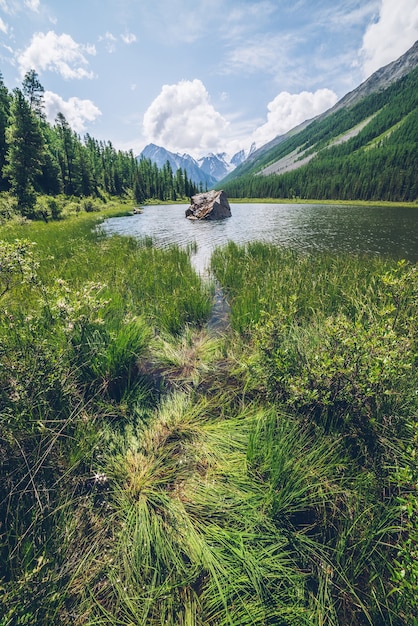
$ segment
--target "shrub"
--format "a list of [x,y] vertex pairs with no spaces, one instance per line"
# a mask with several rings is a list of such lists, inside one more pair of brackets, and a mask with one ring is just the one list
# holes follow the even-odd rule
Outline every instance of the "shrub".
[[2,192],[0,194],[0,225],[7,222],[18,215],[17,205],[17,201],[16,197],[8,193]]
[[86,198],[82,200],[82,202],[83,210],[88,213],[93,212],[98,212],[100,209],[94,204],[92,199],[90,198]]

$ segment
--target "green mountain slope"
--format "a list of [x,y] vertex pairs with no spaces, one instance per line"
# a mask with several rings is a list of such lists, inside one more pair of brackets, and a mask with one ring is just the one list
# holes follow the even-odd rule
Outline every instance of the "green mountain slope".
[[[412,50],[415,68],[399,79],[395,73],[393,82],[380,70],[356,90],[345,97],[331,110],[309,123],[304,123],[286,135],[278,138],[266,146],[221,182],[222,187],[230,197],[298,197],[302,198],[413,201],[418,198],[418,72],[415,46],[404,57],[410,61],[405,67],[410,71]],[[384,78],[383,87],[379,76]]]

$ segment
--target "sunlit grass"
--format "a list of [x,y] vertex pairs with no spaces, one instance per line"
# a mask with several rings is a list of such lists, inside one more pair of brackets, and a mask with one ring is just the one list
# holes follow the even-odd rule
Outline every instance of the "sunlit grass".
[[115,514],[110,523],[119,528],[118,538],[110,550],[112,565],[108,568],[106,592],[97,587],[97,607],[92,613],[116,624],[121,619],[135,623],[160,624],[162,615],[167,624],[264,624],[269,618],[291,624],[309,623],[308,614],[298,589],[304,581],[294,561],[293,550],[280,528],[273,525],[263,508],[263,492],[247,471],[246,440],[257,416],[251,408],[219,421],[218,414],[222,404],[213,400],[193,403],[183,394],[174,394],[163,403],[153,419],[137,437],[137,447],[131,447],[110,460],[109,474],[115,482],[110,498]]
[[[250,330],[260,319],[264,312],[273,313],[279,306],[288,316],[293,315],[297,319],[311,320],[319,311],[328,314],[345,313],[351,317],[367,316],[368,308],[376,302],[377,287],[381,284],[379,277],[397,264],[393,260],[376,257],[358,257],[346,255],[315,254],[305,255],[268,244],[254,242],[240,246],[231,241],[226,247],[215,250],[210,264],[217,278],[225,290],[232,308],[231,319],[234,328],[240,332]],[[379,299],[390,300],[390,293],[379,288]]]

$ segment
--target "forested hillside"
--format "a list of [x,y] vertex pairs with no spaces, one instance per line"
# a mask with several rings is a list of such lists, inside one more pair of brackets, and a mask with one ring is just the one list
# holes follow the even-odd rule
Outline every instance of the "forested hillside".
[[[83,139],[73,131],[63,114],[58,114],[53,125],[47,123],[44,112],[44,89],[33,69],[25,75],[21,89],[17,88],[10,94],[0,74],[0,191],[10,191],[14,206],[2,203],[2,213],[16,211],[23,216],[31,218],[56,218],[60,207],[55,198],[60,194],[82,198],[103,198],[103,194],[118,197],[128,195],[136,202],[142,202],[150,198],[162,200],[175,200],[179,197],[187,197],[195,193],[196,187],[189,179],[186,172],[181,169],[174,173],[168,162],[161,170],[148,159],[136,160],[132,152],[125,152],[115,149],[111,142],[99,141],[87,134]],[[86,208],[91,207],[91,202],[86,202]],[[40,195],[46,196],[41,202]]]
[[418,68],[383,91],[370,94],[353,106],[341,109],[330,115],[314,121],[302,130],[263,154],[256,160],[243,165],[221,183],[228,196],[239,197],[291,197],[345,200],[354,199],[369,200],[414,201],[418,196],[418,179],[417,175],[418,157],[417,143],[418,129]]

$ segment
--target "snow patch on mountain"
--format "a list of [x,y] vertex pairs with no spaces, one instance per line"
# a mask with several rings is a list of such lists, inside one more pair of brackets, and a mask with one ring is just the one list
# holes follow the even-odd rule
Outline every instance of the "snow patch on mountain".
[[137,158],[145,158],[156,164],[160,170],[168,161],[174,173],[180,168],[186,171],[187,175],[196,185],[200,185],[205,188],[210,188],[225,177],[239,165],[244,162],[246,158],[256,150],[254,143],[248,151],[241,150],[229,158],[225,152],[215,154],[211,153],[196,160],[190,155],[186,153],[174,153],[164,148],[151,143],[146,146]]

